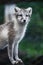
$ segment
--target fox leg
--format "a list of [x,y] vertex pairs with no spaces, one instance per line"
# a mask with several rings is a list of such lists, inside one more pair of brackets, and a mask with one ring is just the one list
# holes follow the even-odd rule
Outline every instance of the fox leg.
[[13,57],[14,49],[14,44],[15,46],[14,39],[14,35],[13,31],[11,31],[9,32],[8,43],[8,55],[10,60],[12,64],[15,64],[16,62]]
[[19,43],[14,45],[15,47],[14,46],[15,52],[15,57],[16,61],[20,62],[24,62],[18,57],[18,51]]
[[8,55],[10,60],[12,64],[15,64],[16,62],[13,57],[13,48],[14,50],[13,43],[11,46],[9,43],[8,48]]

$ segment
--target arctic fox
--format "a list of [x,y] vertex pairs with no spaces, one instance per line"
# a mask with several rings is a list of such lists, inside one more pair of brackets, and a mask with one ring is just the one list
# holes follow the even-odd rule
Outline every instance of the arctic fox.
[[[9,14],[9,19],[10,18],[9,20],[10,21],[6,22],[2,25],[0,25],[0,49],[6,48],[4,47],[7,46],[8,51],[8,55],[10,60],[12,64],[18,63],[19,61],[22,62],[22,61],[18,56],[18,47],[20,46],[18,46],[20,42],[23,38],[25,34],[27,26],[30,20],[32,13],[32,8],[30,7],[26,8],[28,9],[16,7],[15,6],[14,11],[16,11],[11,14]],[[13,52],[15,56],[15,61],[13,57],[13,56]],[[11,16],[12,16],[11,19],[10,16]]]

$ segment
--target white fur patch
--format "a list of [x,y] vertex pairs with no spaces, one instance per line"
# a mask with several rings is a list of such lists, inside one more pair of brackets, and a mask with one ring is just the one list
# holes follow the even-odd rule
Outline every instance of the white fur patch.
[[9,22],[9,16],[8,18],[9,14],[14,14],[15,13],[14,8],[17,6],[14,4],[10,4],[12,5],[5,5],[5,10],[4,15],[5,13],[4,18],[5,16],[5,22]]
[[8,29],[6,28],[4,28],[1,33],[1,37],[6,38],[8,38]]

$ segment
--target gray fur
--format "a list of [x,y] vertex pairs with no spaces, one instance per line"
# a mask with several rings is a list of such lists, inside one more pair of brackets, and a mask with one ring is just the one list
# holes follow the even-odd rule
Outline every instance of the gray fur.
[[[18,56],[18,50],[19,44],[23,38],[25,34],[27,28],[28,22],[29,24],[30,18],[32,13],[30,12],[29,14],[27,13],[30,9],[32,12],[32,8],[25,9],[21,9],[17,7],[16,8],[17,12],[16,10],[15,13],[13,13],[9,15],[6,17],[5,17],[7,21],[8,18],[8,22],[6,22],[2,25],[0,25],[0,49],[4,49],[6,45],[8,50],[8,55],[10,60],[12,64],[18,63],[19,61],[22,62],[22,61]],[[25,15],[28,15],[26,14],[30,15],[30,17]],[[15,61],[13,57],[15,55]],[[25,19],[25,23],[24,21]],[[13,5],[13,7],[14,7],[14,6]],[[15,9],[14,8],[14,10],[15,10]],[[21,15],[20,16],[20,14],[21,14]],[[11,15],[11,16],[10,17],[10,15]],[[13,12],[14,12],[14,11],[13,11]],[[13,55],[13,54],[14,54],[14,55]]]

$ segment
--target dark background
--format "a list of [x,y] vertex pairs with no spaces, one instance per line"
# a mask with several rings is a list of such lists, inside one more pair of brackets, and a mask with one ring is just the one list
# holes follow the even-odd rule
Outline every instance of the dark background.
[[24,2],[22,1],[27,2],[37,2],[35,1],[40,2],[38,1],[42,2],[41,1],[43,2],[43,0],[0,0],[0,4],[4,4],[15,3]]
[[[0,1],[1,5],[0,3],[0,25],[4,23],[4,8],[5,4],[10,4],[15,2],[17,5],[18,6],[24,8],[22,7],[26,8],[31,6],[33,10],[33,12],[30,23],[28,25],[26,34],[24,38],[21,42],[20,47],[19,45],[20,52],[19,50],[20,54],[19,55],[23,60],[25,64],[26,65],[39,65],[37,64],[41,65],[42,64],[43,65],[42,62],[43,64],[43,2],[38,2],[40,1],[36,2],[31,0],[26,1],[28,0],[22,1],[24,0],[19,1],[21,0],[8,0],[10,1],[6,0],[7,1],[3,0],[3,1],[4,2]],[[7,53],[7,49],[3,49],[5,50],[0,50],[0,64],[9,65],[10,65],[10,61],[9,61]],[[3,3],[3,4],[2,5],[2,3]]]

